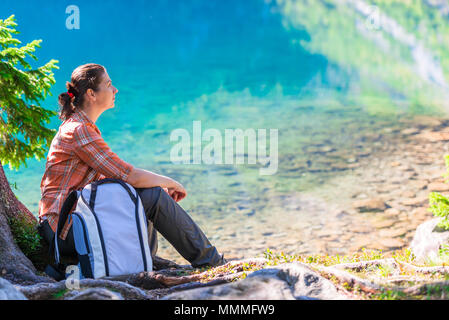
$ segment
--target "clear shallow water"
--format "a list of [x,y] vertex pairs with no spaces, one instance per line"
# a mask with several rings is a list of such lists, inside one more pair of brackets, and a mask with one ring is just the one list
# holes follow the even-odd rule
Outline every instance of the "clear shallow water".
[[[279,4],[254,1],[191,1],[188,5],[173,1],[77,1],[81,15],[81,30],[66,30],[65,25],[67,1],[3,1],[0,5],[1,19],[15,13],[23,43],[36,39],[43,39],[42,47],[37,54],[42,64],[52,58],[59,59],[61,68],[55,72],[57,82],[52,91],[54,96],[47,99],[43,105],[48,109],[57,110],[57,95],[63,91],[73,69],[82,63],[93,62],[105,65],[114,84],[119,89],[115,108],[104,113],[97,123],[106,141],[119,156],[134,165],[173,177],[185,185],[190,195],[180,203],[200,224],[224,252],[232,246],[234,255],[248,256],[250,250],[271,246],[260,237],[274,231],[289,236],[288,226],[274,226],[275,221],[284,219],[282,207],[289,205],[278,200],[280,195],[297,195],[351,169],[352,165],[367,156],[374,155],[388,135],[378,135],[383,128],[397,126],[396,113],[434,111],[410,107],[412,98],[397,93],[390,86],[384,89],[386,94],[375,98],[365,85],[362,91],[368,93],[362,96],[354,87],[360,78],[326,51],[300,44],[313,43],[317,29],[297,25],[297,16]],[[258,165],[177,165],[170,163],[170,132],[177,128],[184,128],[191,132],[194,120],[202,122],[203,129],[272,128],[279,130],[279,170],[274,176],[260,176]],[[40,182],[46,162],[30,159],[17,173],[4,168],[8,179],[17,184],[16,195],[36,215],[40,196]],[[308,219],[312,225],[317,213],[310,210],[298,216],[291,212],[288,217],[295,223]],[[56,117],[50,126],[56,129],[60,123]],[[235,242],[246,243],[244,247],[235,248]],[[273,202],[279,210],[273,211]]]

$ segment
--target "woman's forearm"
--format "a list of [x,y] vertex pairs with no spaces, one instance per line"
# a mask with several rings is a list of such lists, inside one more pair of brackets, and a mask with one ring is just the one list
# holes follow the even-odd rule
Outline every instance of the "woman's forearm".
[[150,171],[138,168],[135,167],[131,172],[128,177],[127,182],[136,188],[148,188],[155,187],[159,186],[163,188],[171,188],[175,186],[176,182],[172,179],[168,177],[154,173]]

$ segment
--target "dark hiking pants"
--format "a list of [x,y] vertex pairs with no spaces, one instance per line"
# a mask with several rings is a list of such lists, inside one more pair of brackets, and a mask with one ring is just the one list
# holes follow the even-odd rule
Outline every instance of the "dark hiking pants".
[[[157,241],[157,231],[194,267],[205,266],[215,266],[220,265],[225,262],[223,256],[219,254],[217,250],[209,241],[203,232],[182,207],[175,201],[160,187],[155,187],[151,188],[136,188],[142,202],[148,222],[148,238],[152,255],[155,256],[158,246]],[[76,256],[72,229],[71,227],[65,240],[58,239],[58,245],[62,256]],[[44,239],[50,244],[53,239],[54,233],[51,229],[47,221],[44,220],[39,227],[39,232]]]

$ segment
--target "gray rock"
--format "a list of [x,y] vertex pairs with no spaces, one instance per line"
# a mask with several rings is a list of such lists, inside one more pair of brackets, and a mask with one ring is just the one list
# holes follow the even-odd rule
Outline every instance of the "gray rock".
[[250,274],[244,279],[236,282],[210,287],[200,288],[178,292],[166,296],[162,299],[169,300],[231,300],[302,300],[321,299],[330,300],[347,299],[338,293],[334,285],[329,281],[305,265],[297,262],[295,262],[256,271]]
[[27,300],[27,298],[17,289],[8,281],[2,278],[0,278],[0,300]]
[[414,237],[410,245],[410,248],[412,252],[416,257],[417,260],[423,261],[429,259],[433,260],[438,258],[439,253],[439,249],[444,245],[449,244],[449,231],[443,230],[437,226],[441,218],[435,218],[425,222],[418,226],[415,233]]
[[123,300],[123,298],[119,293],[115,292],[113,292],[104,288],[90,288],[83,291],[72,291],[70,295],[64,297],[64,300]]

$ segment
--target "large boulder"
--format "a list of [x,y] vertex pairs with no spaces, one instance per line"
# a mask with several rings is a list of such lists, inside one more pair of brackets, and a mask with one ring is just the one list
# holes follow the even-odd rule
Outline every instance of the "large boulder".
[[210,287],[199,288],[178,292],[166,296],[162,299],[170,300],[172,299],[179,300],[282,300],[291,299],[303,300],[318,299],[333,300],[346,298],[338,293],[334,285],[329,281],[305,265],[298,262],[296,262],[256,271],[250,274],[244,279],[236,282]]
[[2,278],[0,278],[0,300],[27,300],[27,298],[17,289],[8,281]]
[[435,218],[425,222],[418,226],[415,233],[414,237],[411,243],[410,248],[412,252],[416,257],[417,261],[434,260],[438,259],[439,251],[443,245],[449,245],[449,231],[443,230],[437,226],[441,218]]

